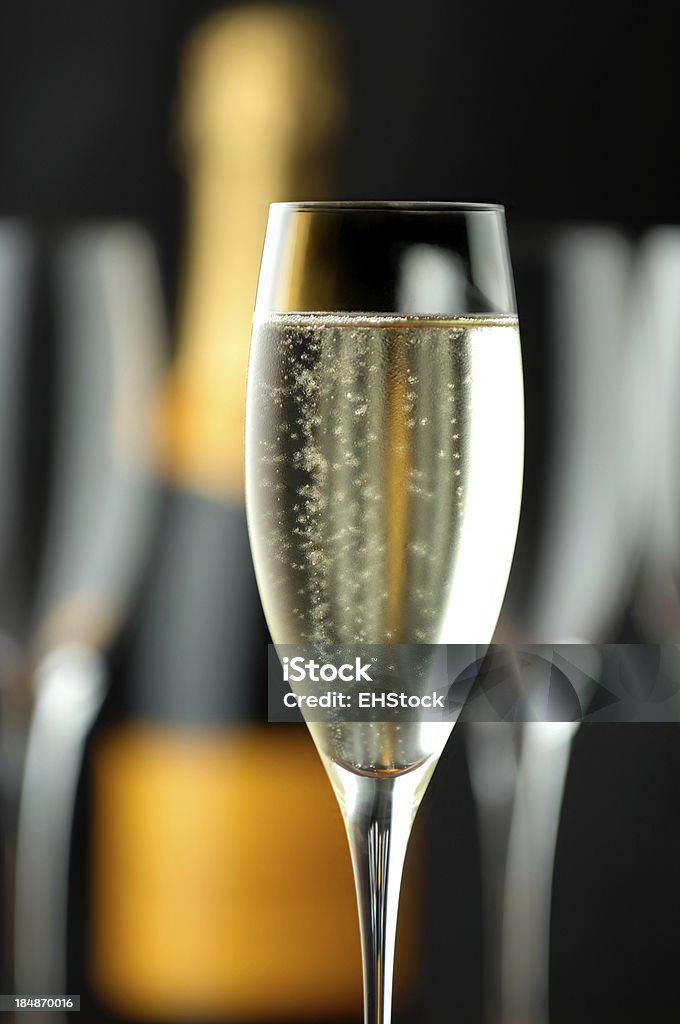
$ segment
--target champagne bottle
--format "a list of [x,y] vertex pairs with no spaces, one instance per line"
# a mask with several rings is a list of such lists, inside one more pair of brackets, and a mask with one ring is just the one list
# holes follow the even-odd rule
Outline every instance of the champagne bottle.
[[358,1017],[361,1003],[358,939],[351,874],[342,827],[328,783],[304,728],[264,725],[267,639],[250,560],[243,505],[243,423],[246,361],[259,257],[268,202],[295,194],[318,195],[326,177],[341,106],[335,37],[324,20],[310,12],[279,8],[235,8],[207,19],[188,41],[182,65],[181,134],[188,184],[188,232],[175,361],[159,404],[157,427],[159,462],[165,483],[161,527],[137,608],[110,660],[111,696],[89,749],[90,983],[98,1005],[123,1020],[319,1021]]

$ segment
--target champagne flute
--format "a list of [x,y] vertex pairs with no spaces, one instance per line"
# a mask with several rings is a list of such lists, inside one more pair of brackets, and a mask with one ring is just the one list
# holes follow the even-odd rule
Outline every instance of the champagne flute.
[[[156,501],[150,474],[149,408],[159,379],[165,344],[158,264],[153,242],[144,229],[132,223],[112,222],[79,226],[50,241],[46,272],[55,296],[45,311],[54,317],[54,336],[50,335],[51,453],[42,470],[50,479],[44,504],[42,553],[30,589],[29,616],[19,652],[25,669],[14,698],[27,704],[27,719],[20,737],[22,773],[12,797],[17,833],[13,885],[14,991],[64,993],[67,983],[68,870],[76,793],[86,738],[109,689],[97,647],[116,632],[134,593],[153,532]],[[45,372],[42,359],[36,370]]]
[[[246,426],[246,494],[250,538],[263,605],[274,644],[489,644],[499,615],[513,554],[521,494],[523,455],[523,380],[516,310],[502,206],[477,204],[367,202],[274,204],[270,209],[257,295],[248,379]],[[389,1024],[399,885],[413,819],[453,722],[307,722],[337,796],[348,834],[357,890],[364,975],[365,1024]]]
[[[527,424],[524,500],[513,568],[494,640],[499,643],[568,644],[582,672],[579,696],[585,708],[591,696],[586,678],[600,678],[602,653],[595,645],[614,638],[633,576],[639,542],[640,496],[638,454],[644,450],[647,463],[652,445],[641,446],[639,418],[635,412],[646,388],[648,354],[637,343],[642,332],[629,329],[630,313],[642,304],[630,300],[632,248],[624,234],[608,225],[516,226],[512,233],[513,259],[523,323]],[[577,722],[528,721],[511,723],[470,723],[465,728],[482,848],[486,959],[486,1020],[546,1022],[549,1017],[549,959],[552,881],[561,809]]]

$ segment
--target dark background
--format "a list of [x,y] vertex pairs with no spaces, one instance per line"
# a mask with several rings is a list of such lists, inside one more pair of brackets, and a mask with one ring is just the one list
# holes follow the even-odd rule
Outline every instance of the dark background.
[[[334,12],[345,31],[351,113],[341,151],[334,197],[496,200],[506,204],[512,223],[528,220],[614,221],[636,231],[655,223],[680,221],[680,190],[674,149],[680,82],[677,42],[668,23],[670,4],[582,2],[520,3],[429,0],[331,0],[313,5]],[[76,218],[131,217],[147,224],[159,243],[171,309],[174,304],[182,231],[183,194],[172,119],[179,49],[192,25],[218,4],[194,0],[6,0],[0,4],[0,216],[21,217],[47,233]],[[555,1021],[661,1022],[680,1019],[676,956],[680,938],[680,733],[674,727],[584,726],[575,742],[558,848],[551,957]],[[431,961],[424,1019],[478,1020],[480,1009],[478,861],[473,810],[460,738],[454,737],[426,799],[422,829],[429,844],[426,948]]]
[[[336,197],[495,200],[505,202],[512,216],[616,221],[638,226],[680,217],[677,167],[671,155],[680,75],[666,4],[571,2],[536,3],[450,2],[443,0],[324,0],[314,5],[334,13],[345,33],[351,111],[337,173]],[[0,3],[0,212],[47,223],[76,217],[127,216],[143,219],[159,238],[170,273],[177,253],[181,196],[171,115],[179,49],[190,27],[219,4],[199,0],[46,0]]]

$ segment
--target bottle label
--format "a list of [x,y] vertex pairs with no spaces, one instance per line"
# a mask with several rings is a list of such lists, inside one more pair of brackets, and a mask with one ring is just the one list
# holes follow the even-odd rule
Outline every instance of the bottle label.
[[339,810],[311,739],[299,728],[260,726],[207,733],[135,725],[119,727],[101,736],[92,755],[93,808],[92,981],[97,997],[124,1016],[173,1019],[209,1017],[240,1021],[255,1020],[359,1018],[361,1014],[361,980],[358,926],[349,855]]

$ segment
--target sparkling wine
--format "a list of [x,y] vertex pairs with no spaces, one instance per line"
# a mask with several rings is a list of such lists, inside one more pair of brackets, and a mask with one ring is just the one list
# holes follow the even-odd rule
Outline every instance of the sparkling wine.
[[[445,318],[289,313],[256,321],[249,378],[249,417],[247,425],[247,492],[250,532],[259,584],[271,634],[276,643],[489,643],[495,627],[512,558],[521,493],[523,446],[522,370],[517,320],[510,316]],[[370,773],[404,771],[439,753],[448,726],[413,722],[399,724],[310,725],[320,751],[336,762]]]

